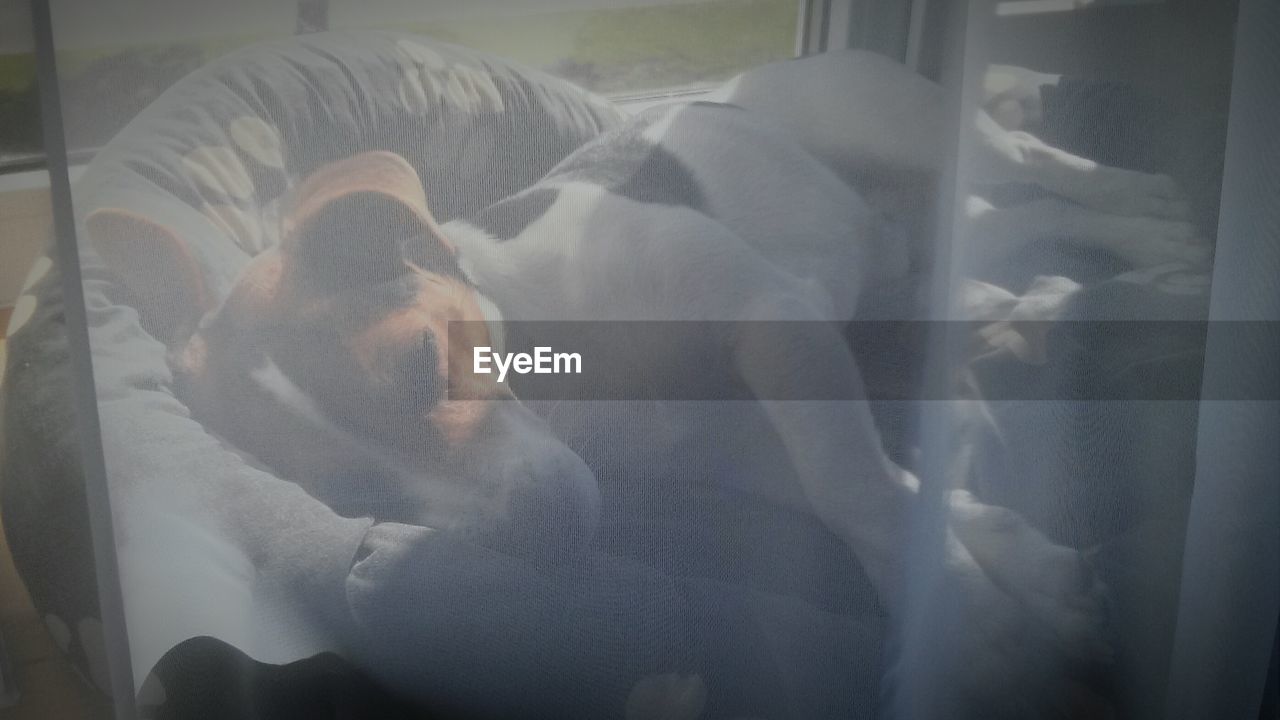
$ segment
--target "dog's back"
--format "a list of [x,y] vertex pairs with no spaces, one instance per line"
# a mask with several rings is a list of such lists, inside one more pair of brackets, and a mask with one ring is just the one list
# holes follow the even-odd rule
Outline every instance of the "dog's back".
[[[487,209],[473,222],[494,239],[524,246],[530,254],[540,254],[539,244],[554,244],[560,261],[577,265],[574,283],[587,283],[609,274],[586,263],[599,258],[600,244],[618,246],[609,256],[628,255],[629,272],[653,276],[669,273],[671,264],[680,265],[711,224],[741,241],[743,251],[822,290],[835,318],[849,318],[865,284],[899,277],[907,271],[908,251],[880,213],[872,210],[859,194],[782,129],[735,105],[706,102],[654,107],[575,152],[533,187]],[[634,246],[662,224],[666,255],[638,252]],[[649,319],[685,319],[676,308],[654,308]],[[629,298],[628,317],[644,317],[639,298]],[[555,318],[583,318],[569,307],[559,306]],[[613,308],[595,304],[589,312],[607,314]],[[539,263],[530,257],[521,265],[535,268]]]

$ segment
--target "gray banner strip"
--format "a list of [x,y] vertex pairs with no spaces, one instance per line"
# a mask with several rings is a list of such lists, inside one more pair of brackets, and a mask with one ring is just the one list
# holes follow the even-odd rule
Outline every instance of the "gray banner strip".
[[[456,363],[448,372],[451,399],[492,398],[489,383],[505,384],[518,398],[529,400],[611,401],[834,400],[941,400],[975,398],[991,401],[1147,401],[1280,400],[1280,375],[1241,375],[1206,385],[1202,382],[1206,339],[1211,331],[1216,342],[1242,353],[1280,354],[1280,322],[1091,321],[992,323],[877,321],[844,324],[772,322],[505,322],[503,344],[468,346],[465,363]],[[806,339],[842,333],[864,381],[866,396],[847,397],[819,382],[779,383],[772,396],[763,396],[737,381],[732,348],[743,337],[777,339],[771,346],[795,355],[794,373],[819,377],[834,371],[853,372],[849,356],[824,358],[807,351]],[[942,330],[971,338],[956,366],[957,383],[943,389],[922,380],[929,339]],[[481,330],[478,323],[450,323],[451,348]]]

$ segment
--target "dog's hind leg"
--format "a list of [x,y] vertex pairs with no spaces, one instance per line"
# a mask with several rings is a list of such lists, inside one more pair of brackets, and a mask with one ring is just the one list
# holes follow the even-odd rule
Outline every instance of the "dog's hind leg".
[[1056,197],[1048,197],[1022,204],[999,208],[976,196],[967,197],[963,222],[966,242],[978,266],[999,262],[1034,242],[1053,239],[1065,239],[1081,247],[1105,250],[1137,268],[1148,267],[1173,262],[1198,265],[1208,261],[1211,251],[1191,224],[1174,220],[1103,213]]
[[[852,355],[838,333],[800,296],[762,296],[749,307],[731,346],[736,367],[763,406],[788,453],[804,494],[816,516],[847,543],[868,574],[886,607],[895,613],[905,607],[906,554],[911,511],[916,495],[916,480],[886,457]],[[983,505],[959,494],[952,497],[952,522],[947,534],[943,565],[954,622],[945,626],[951,648],[966,660],[966,670],[956,677],[955,693],[982,708],[1014,698],[1032,705],[1057,702],[1055,692],[1032,692],[1060,680],[1058,665],[1106,660],[1109,651],[1104,637],[1105,608],[1101,586],[1076,551],[1052,543],[1010,510]]]
[[1006,131],[984,112],[978,111],[972,124],[971,163],[963,181],[982,184],[1017,182],[1030,183],[1089,208],[1113,215],[1157,218],[1184,223],[1191,215],[1190,206],[1171,177],[1106,166],[1050,146],[1029,133]]

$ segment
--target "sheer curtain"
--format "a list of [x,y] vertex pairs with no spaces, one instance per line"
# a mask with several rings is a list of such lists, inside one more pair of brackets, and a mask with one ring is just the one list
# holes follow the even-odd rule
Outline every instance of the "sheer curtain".
[[[1280,455],[1274,442],[1280,423],[1280,405],[1276,397],[1277,320],[1280,316],[1280,296],[1275,287],[1280,271],[1280,221],[1275,200],[1280,180],[1273,158],[1280,152],[1272,120],[1280,106],[1280,89],[1275,82],[1280,64],[1274,41],[1280,31],[1280,7],[1273,3],[1241,2],[1221,214],[1210,317],[1223,329],[1210,332],[1206,351],[1205,386],[1243,385],[1257,394],[1235,393],[1235,400],[1202,404],[1197,442],[1197,483],[1188,523],[1176,634],[1165,710],[1169,718],[1252,717],[1268,679],[1252,669],[1270,665],[1270,709],[1274,713],[1278,609],[1280,598],[1280,535],[1276,532],[1280,509]],[[1232,323],[1257,324],[1263,329],[1255,336],[1231,332]]]
[[[364,9],[348,2],[239,4],[133,29],[118,54],[92,24],[148,9],[148,2],[36,2],[44,74],[58,234],[83,445],[80,449],[97,547],[100,674],[122,713],[214,696],[228,714],[265,712],[331,683],[364,713],[409,700],[606,717],[1256,717],[1274,661],[1280,601],[1280,395],[1275,382],[1280,261],[1276,127],[1280,12],[1273,0],[1129,2],[806,0],[797,7],[766,0],[535,4],[563,27],[516,3],[459,4],[428,30],[469,48],[357,28]],[[458,231],[410,262],[446,264],[439,276],[474,290],[491,254],[453,220],[520,238],[576,183],[641,194],[644,224],[603,201],[569,216],[608,237],[626,227],[639,238],[717,210],[696,163],[757,148],[710,139],[686,155],[656,151],[638,167],[661,173],[629,184],[589,142],[648,148],[645,132],[626,133],[629,109],[500,56],[505,45],[578,83],[609,89],[674,76],[693,27],[721,51],[695,80],[662,92],[740,101],[748,114],[777,111],[738,85],[708,96],[709,82],[773,58],[773,36],[809,38],[802,50],[861,48],[892,57],[941,86],[937,116],[901,118],[901,127],[935,125],[939,168],[812,167],[806,123],[770,125],[760,138],[801,128],[794,149],[815,189],[850,177],[860,193],[835,210],[763,172],[757,206],[715,220],[747,237],[763,226],[783,237],[821,211],[877,238],[925,237],[925,249],[852,318],[836,317],[866,386],[868,412],[846,412],[852,397],[760,397],[775,415],[718,395],[624,396],[609,424],[581,421],[608,401],[522,392],[531,412],[476,427],[529,432],[518,463],[474,462],[497,475],[556,471],[559,485],[498,491],[507,523],[456,523],[433,506],[414,522],[415,502],[474,511],[476,499],[397,486],[406,465],[435,461],[394,446],[426,391],[388,395],[361,373],[382,360],[376,351],[345,363],[345,323],[374,321],[336,302],[281,316],[279,280],[310,272],[290,293],[346,284],[379,277],[368,256],[323,234],[412,225],[394,252]],[[815,500],[803,443],[780,428],[868,415],[902,488]],[[830,297],[807,296],[728,332],[728,311],[676,338],[643,322],[597,343],[646,348],[746,333],[767,351],[797,337],[831,340]],[[600,320],[589,312],[546,319],[488,297],[458,311],[512,345],[551,321]],[[840,523],[850,515],[910,493],[901,521],[875,538]],[[1093,172],[1154,188],[1140,207],[1082,177]],[[992,176],[990,137],[1013,143],[1012,165],[1052,170]],[[779,243],[759,253],[791,273],[828,277]],[[145,46],[179,30],[196,38],[197,56]],[[67,148],[98,150],[82,181],[69,184]],[[437,346],[414,335],[414,368],[438,364]],[[641,31],[675,38],[649,55],[634,55]],[[604,382],[679,374],[638,364]],[[895,249],[868,245],[859,262],[896,263]],[[369,17],[399,19],[414,8],[386,0]],[[287,36],[334,18],[349,32]],[[758,23],[797,16],[801,26],[765,34]],[[811,494],[762,488],[772,472]],[[646,290],[645,280],[615,280],[616,294]],[[571,179],[528,192],[546,172]],[[504,22],[478,42],[487,12]],[[588,475],[599,481],[596,496],[573,484]],[[553,337],[583,340],[583,323]],[[261,262],[292,240],[278,266]]]

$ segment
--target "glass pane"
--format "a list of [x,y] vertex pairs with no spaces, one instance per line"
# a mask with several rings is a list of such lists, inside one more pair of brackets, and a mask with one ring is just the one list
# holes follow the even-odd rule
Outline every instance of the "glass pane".
[[[628,0],[608,2],[423,2],[411,0],[240,3],[202,6],[134,0],[110,3],[64,3],[75,8],[59,31],[59,74],[68,103],[101,109],[91,116],[69,113],[64,122],[71,151],[98,148],[173,82],[217,56],[256,41],[290,36],[297,29],[377,28],[412,32],[500,55],[546,71],[605,95],[622,96],[704,89],[747,68],[794,54],[798,10],[796,0],[695,0],[678,3]],[[0,161],[38,156],[38,123],[30,109],[35,107],[34,68],[29,39],[17,31],[29,26],[24,3],[10,0],[0,6],[7,15],[0,38]]]
[[695,0],[686,2],[619,0],[607,2],[560,1],[520,2],[452,0],[427,4],[403,0],[360,1],[338,0],[330,7],[332,27],[385,27],[419,32],[444,41],[493,52],[547,71],[603,94],[621,95],[706,87],[755,65],[794,55],[798,9],[796,0]]
[[[75,234],[56,238],[81,266],[40,265],[13,316],[5,392],[5,525],[41,613],[95,689],[154,715],[259,716],[304,696],[374,718],[401,704],[480,715],[590,718],[1159,717],[1175,629],[1189,512],[1202,492],[1203,406],[1209,299],[1221,300],[1219,213],[1237,34],[1234,3],[1100,2],[1009,14],[999,3],[812,2],[827,50],[793,60],[798,3],[780,0],[463,2],[314,0],[181,6],[170,0],[56,0],[53,16],[64,119],[72,147],[98,147],[71,187]],[[82,310],[93,376],[101,454],[79,452],[69,411],[45,391],[68,383],[33,359],[66,356],[65,325]],[[956,62],[934,77],[876,52],[845,52],[845,40]],[[73,497],[112,527],[47,523],[49,498]],[[103,563],[101,604],[67,592],[67,577],[92,575],[91,539]],[[85,302],[64,315],[58,273],[76,270]],[[84,462],[88,482],[47,468]]]

